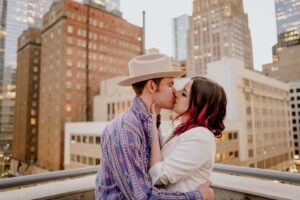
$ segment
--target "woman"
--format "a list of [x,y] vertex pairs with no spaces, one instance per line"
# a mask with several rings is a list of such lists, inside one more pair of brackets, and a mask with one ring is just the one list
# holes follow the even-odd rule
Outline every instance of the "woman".
[[[224,126],[223,121],[226,114],[226,106],[227,102],[224,90],[220,85],[208,79],[201,77],[194,77],[185,85],[183,89],[175,93],[176,98],[173,110],[179,115],[176,119],[181,119],[181,123],[175,129],[173,133],[166,141],[162,149],[160,149],[158,131],[156,127],[156,120],[153,120],[152,156],[150,162],[150,168],[149,173],[152,179],[153,185],[164,186],[167,190],[185,192],[196,190],[201,184],[209,180],[215,160],[216,145],[214,137],[221,137]],[[153,114],[153,119],[156,119],[155,106],[153,104],[151,110]]]

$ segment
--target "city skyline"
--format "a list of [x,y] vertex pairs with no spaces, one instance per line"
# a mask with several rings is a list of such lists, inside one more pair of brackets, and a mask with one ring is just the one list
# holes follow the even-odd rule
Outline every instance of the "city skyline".
[[[192,15],[192,4],[193,0],[185,1],[175,1],[167,0],[163,1],[154,0],[150,2],[143,0],[138,2],[134,2],[135,7],[132,7],[132,0],[122,0],[120,5],[123,18],[132,23],[142,26],[142,10],[146,10],[146,48],[158,48],[160,52],[171,56],[173,51],[172,46],[172,19],[184,14]],[[254,0],[243,0],[245,13],[248,14],[249,26],[252,39],[253,54],[254,68],[257,70],[261,70],[261,65],[272,62],[272,46],[276,44],[277,40],[276,31],[275,4],[273,0],[264,1]],[[166,9],[170,5],[172,5],[172,9]]]

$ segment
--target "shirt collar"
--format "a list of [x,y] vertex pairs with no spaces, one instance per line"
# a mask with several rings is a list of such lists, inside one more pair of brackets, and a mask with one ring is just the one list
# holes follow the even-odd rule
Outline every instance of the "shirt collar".
[[133,102],[132,106],[135,112],[139,114],[140,118],[144,120],[147,119],[148,119],[152,117],[151,114],[146,105],[140,97],[135,97],[133,101]]

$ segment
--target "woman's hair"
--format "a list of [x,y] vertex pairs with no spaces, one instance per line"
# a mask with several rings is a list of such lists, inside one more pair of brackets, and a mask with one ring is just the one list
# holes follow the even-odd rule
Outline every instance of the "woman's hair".
[[182,133],[195,127],[201,126],[209,129],[216,137],[222,137],[222,132],[225,128],[223,121],[225,117],[226,113],[226,109],[227,101],[225,92],[222,86],[206,78],[202,77],[193,77],[191,80],[193,81],[190,92],[189,108],[186,111],[175,118],[176,120],[181,116],[187,114],[189,118],[184,122],[177,126],[174,132],[175,135],[179,135]]

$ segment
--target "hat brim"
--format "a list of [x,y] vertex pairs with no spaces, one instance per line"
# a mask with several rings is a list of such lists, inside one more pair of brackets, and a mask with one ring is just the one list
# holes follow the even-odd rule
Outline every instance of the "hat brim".
[[119,85],[122,86],[130,86],[135,83],[141,82],[147,80],[149,80],[157,78],[166,78],[168,77],[173,78],[177,78],[182,76],[186,74],[186,72],[182,71],[173,71],[169,72],[162,72],[150,74],[142,75],[143,76],[138,76],[126,79],[119,82]]

